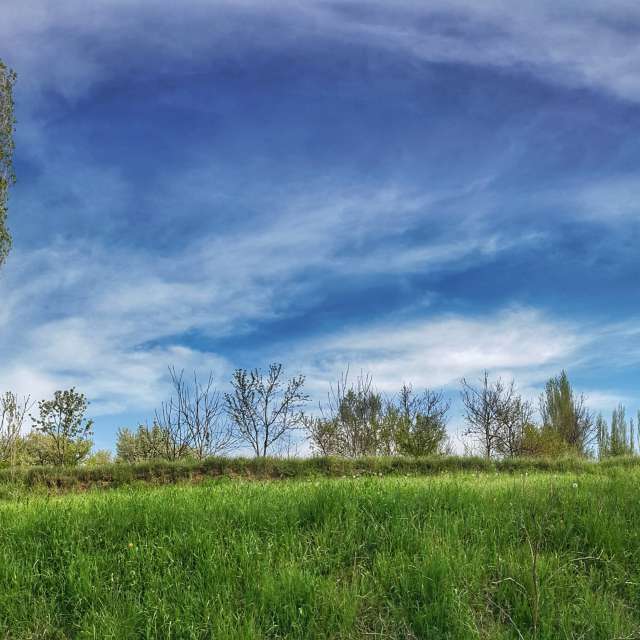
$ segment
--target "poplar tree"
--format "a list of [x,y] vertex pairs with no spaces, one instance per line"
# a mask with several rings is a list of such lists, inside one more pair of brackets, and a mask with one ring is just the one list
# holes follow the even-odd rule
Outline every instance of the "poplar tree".
[[548,381],[540,398],[540,412],[544,428],[556,432],[577,454],[587,454],[590,446],[597,433],[593,416],[586,406],[584,396],[575,393],[566,372],[562,371],[557,377],[552,378]]
[[13,90],[17,75],[0,59],[0,267],[4,262],[11,246],[11,237],[7,226],[8,196],[9,188],[15,181],[15,175],[13,167],[14,137],[15,124]]

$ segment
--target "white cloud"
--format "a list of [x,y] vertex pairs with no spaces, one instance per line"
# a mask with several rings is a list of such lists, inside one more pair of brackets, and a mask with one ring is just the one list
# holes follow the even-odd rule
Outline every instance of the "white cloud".
[[318,40],[346,42],[403,52],[411,59],[432,62],[456,62],[524,71],[555,82],[598,89],[628,100],[640,100],[640,6],[631,0],[599,1],[560,4],[547,0],[526,0],[515,5],[507,0],[436,0],[426,3],[415,0],[401,0],[391,3],[375,0],[360,2],[317,0],[298,2],[283,0],[191,0],[174,5],[161,0],[133,3],[127,0],[98,0],[89,5],[81,0],[34,0],[28,3],[12,0],[4,1],[0,38],[11,62],[23,72],[25,83],[35,89],[52,87],[73,100],[110,74],[136,70],[140,63],[134,56],[127,58],[128,69],[109,69],[109,60],[115,50],[130,49],[134,41],[138,55],[148,59],[162,50],[163,56],[185,65],[186,70],[201,56],[232,59],[246,51],[296,47]]
[[395,392],[403,382],[409,382],[420,388],[457,387],[461,377],[476,378],[487,368],[495,376],[514,377],[525,387],[541,383],[560,368],[576,358],[591,338],[581,334],[577,326],[548,317],[533,309],[523,308],[482,315],[444,315],[412,321],[386,322],[344,331],[303,344],[295,353],[294,362],[311,362],[309,377],[322,388],[330,383],[348,366],[352,372],[364,371],[370,373],[379,389],[386,392]]
[[627,417],[633,417],[635,422],[635,417],[633,409],[638,399],[632,396],[613,392],[608,392],[604,390],[597,389],[595,390],[586,390],[584,393],[586,403],[593,411],[602,413],[605,418],[609,419],[610,413],[620,405],[627,406]]
[[[455,450],[461,453],[464,427],[458,393],[462,377],[476,384],[486,369],[493,378],[514,379],[520,394],[537,408],[539,397],[547,380],[565,368],[572,379],[598,368],[627,383],[640,362],[638,320],[598,327],[575,321],[569,322],[532,308],[522,307],[481,314],[443,314],[411,321],[402,320],[379,322],[340,331],[298,344],[289,355],[288,366],[291,371],[301,371],[307,374],[307,388],[315,402],[323,402],[330,387],[348,369],[351,380],[361,373],[370,375],[377,390],[388,395],[396,394],[403,383],[410,383],[418,390],[426,388],[443,390],[453,403],[449,416],[449,434]],[[601,412],[607,417],[620,403],[627,407],[629,416],[635,416],[635,408],[640,406],[640,397],[635,393],[621,393],[605,388],[576,385],[576,391],[584,394],[587,406],[594,412]],[[630,347],[636,356],[628,355]]]
[[[170,256],[102,246],[100,240],[84,245],[56,239],[46,249],[14,252],[0,276],[0,388],[12,387],[42,397],[63,386],[78,384],[94,401],[94,409],[105,414],[153,404],[164,393],[165,365],[227,369],[231,365],[214,353],[202,353],[178,346],[184,332],[199,332],[213,338],[249,330],[256,321],[278,317],[313,292],[319,280],[305,277],[313,269],[335,278],[382,274],[432,273],[443,268],[464,269],[467,264],[542,239],[536,232],[518,238],[489,221],[479,202],[491,184],[481,180],[467,190],[410,192],[392,185],[372,191],[325,188],[273,202],[272,212],[209,234]],[[507,0],[418,2],[403,0],[392,3],[371,0],[363,3],[226,0],[219,2],[199,0],[173,4],[160,0],[137,3],[126,0],[62,0],[4,1],[0,35],[8,60],[21,74],[18,89],[33,109],[19,133],[37,164],[45,168],[42,179],[21,202],[23,219],[44,219],[48,199],[76,198],[76,220],[109,222],[112,212],[128,208],[133,190],[118,170],[81,169],[86,159],[58,149],[56,157],[76,179],[61,190],[51,163],[37,94],[53,90],[74,101],[118,73],[138,72],[157,59],[193,71],[203,59],[230,59],[253,50],[303,46],[311,40],[340,41],[404,52],[409,61],[457,62],[523,71],[557,83],[595,88],[628,100],[640,101],[640,41],[637,37],[640,9],[634,2],[582,3],[578,10],[545,1],[519,3],[517,10]],[[420,386],[446,386],[485,367],[506,375],[515,375],[529,389],[569,361],[583,359],[595,333],[526,308],[479,317],[445,316],[412,323],[370,325],[300,346],[292,356],[320,387],[346,364],[372,372],[381,388],[390,390],[405,378]],[[637,189],[633,177],[566,194],[577,215],[633,219]],[[157,206],[180,203],[185,189],[209,211],[220,195],[211,191],[211,171],[206,168],[170,181],[155,193]],[[442,214],[441,203],[452,197],[465,197],[459,215],[450,211],[449,231],[420,242],[417,231]],[[637,347],[616,352],[622,361],[633,362],[640,352]],[[126,52],[126,68],[113,65],[114,52]]]
[[[254,323],[286,314],[291,306],[313,303],[312,295],[327,277],[341,279],[387,273],[429,272],[442,268],[464,268],[467,259],[488,257],[513,246],[492,235],[485,238],[474,229],[464,234],[452,227],[456,240],[447,237],[411,248],[388,251],[389,244],[424,219],[430,198],[408,196],[391,189],[373,193],[310,197],[292,202],[263,221],[207,236],[167,256],[140,250],[102,246],[99,236],[90,242],[53,241],[49,247],[30,251],[16,248],[0,275],[0,327],[4,335],[0,351],[0,388],[13,388],[43,398],[55,389],[76,384],[90,396],[95,414],[152,405],[161,395],[168,363],[186,367],[210,365],[228,371],[231,365],[214,353],[201,353],[179,347],[185,333],[195,332],[213,339],[250,330]],[[320,278],[307,278],[310,269],[322,274]]]

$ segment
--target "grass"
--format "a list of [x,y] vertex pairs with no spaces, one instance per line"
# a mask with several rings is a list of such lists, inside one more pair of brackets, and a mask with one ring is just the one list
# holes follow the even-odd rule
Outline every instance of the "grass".
[[221,478],[171,486],[132,485],[111,490],[55,495],[15,488],[0,501],[0,636],[8,638],[213,638],[217,639],[306,638],[386,638],[589,639],[640,638],[640,468],[592,465],[591,472],[449,472],[423,477],[301,478],[276,482]]
[[441,456],[418,458],[394,456],[356,459],[321,457],[291,459],[279,458],[246,458],[214,457],[199,461],[185,461],[171,462],[159,460],[130,465],[117,463],[100,466],[82,466],[65,468],[40,466],[30,467],[0,468],[0,488],[15,487],[29,488],[42,487],[57,490],[115,487],[139,483],[170,484],[184,480],[189,481],[221,477],[264,479],[310,478],[323,477],[398,475],[434,475],[450,472],[500,472],[519,473],[539,471],[554,472],[571,472],[583,474],[598,474],[611,469],[640,468],[640,457],[614,458],[600,462],[574,457],[548,459],[542,458],[528,458],[491,461],[477,457]]

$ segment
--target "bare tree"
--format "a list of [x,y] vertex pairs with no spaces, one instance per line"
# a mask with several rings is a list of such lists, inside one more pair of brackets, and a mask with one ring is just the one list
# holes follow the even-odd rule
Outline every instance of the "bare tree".
[[225,394],[226,410],[235,427],[238,438],[250,446],[256,456],[263,457],[285,441],[291,432],[301,427],[304,422],[302,408],[309,398],[303,391],[305,378],[301,375],[287,381],[283,379],[283,364],[270,364],[267,374],[258,369],[251,370],[239,369],[235,371],[231,382],[233,389],[232,393]]
[[160,431],[163,437],[159,440],[162,444],[164,451],[160,457],[170,460],[176,460],[190,456],[191,452],[190,441],[190,434],[185,421],[177,399],[172,395],[168,400],[162,402],[160,408],[155,411],[155,415],[152,430]]
[[31,400],[29,395],[19,400],[17,394],[10,392],[6,392],[0,399],[0,461],[11,464],[12,467],[16,464],[17,452],[25,419],[34,403]]
[[155,425],[161,429],[164,435],[162,439],[165,448],[164,457],[171,459],[178,459],[189,456],[199,459],[215,455],[220,455],[232,449],[236,441],[232,427],[225,412],[222,394],[214,387],[214,378],[212,372],[203,383],[194,370],[192,382],[185,381],[183,370],[179,374],[174,367],[169,367],[174,393],[156,412]]
[[515,393],[515,386],[513,381],[507,385],[499,378],[494,382],[489,381],[489,373],[485,371],[478,387],[473,385],[463,378],[461,382],[462,386],[461,395],[464,411],[464,417],[467,424],[467,428],[463,435],[472,437],[479,446],[482,453],[488,459],[499,453],[500,444],[503,436],[502,429],[501,415],[507,406],[511,403]]
[[[526,428],[533,424],[533,417],[534,409],[530,402],[523,400],[521,396],[510,392],[500,399],[497,416],[498,424],[498,438],[496,448],[497,452],[505,457],[514,457],[522,455]],[[513,391],[513,383],[510,384],[509,391]]]

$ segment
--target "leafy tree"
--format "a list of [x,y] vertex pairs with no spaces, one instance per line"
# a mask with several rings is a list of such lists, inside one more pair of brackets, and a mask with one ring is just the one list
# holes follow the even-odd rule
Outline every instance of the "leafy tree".
[[338,421],[334,419],[327,419],[323,417],[305,416],[303,424],[307,432],[307,435],[314,453],[324,456],[338,455]]
[[66,442],[64,453],[66,462],[60,463],[61,457],[58,440],[54,437],[33,429],[24,439],[22,446],[23,451],[22,460],[29,465],[72,466],[86,461],[91,451],[93,442],[88,439],[79,439]]
[[398,428],[394,430],[397,450],[399,454],[414,456],[424,456],[447,452],[447,414],[451,404],[445,400],[441,392],[435,392],[427,389],[420,395],[416,395],[410,385],[403,385],[395,404],[389,407],[388,412],[397,412],[399,419]]
[[306,426],[313,450],[324,455],[335,455],[349,457],[386,455],[402,455],[421,456],[445,452],[447,447],[446,416],[449,406],[441,394],[428,390],[421,394],[415,394],[410,385],[404,385],[398,395],[387,401],[374,389],[372,378],[368,375],[362,374],[350,383],[347,370],[330,390],[326,403],[320,407],[322,416],[307,419]]
[[118,429],[116,440],[116,461],[119,462],[134,463],[144,459],[139,453],[137,434],[127,427],[122,427]]
[[13,90],[17,75],[0,60],[0,267],[5,260],[11,245],[11,237],[7,225],[7,204],[9,187],[15,182],[15,176],[13,168],[14,134],[15,124]]
[[100,466],[104,465],[109,464],[113,461],[113,457],[111,451],[107,450],[98,450],[92,454],[86,459],[85,464],[88,466]]
[[539,427],[532,423],[527,423],[523,429],[521,447],[519,455],[530,457],[540,457],[555,458],[569,455],[576,452],[562,437],[557,431],[552,428],[544,426]]
[[265,375],[260,369],[251,370],[239,369],[235,371],[231,382],[233,391],[224,395],[227,412],[235,428],[237,439],[249,445],[256,456],[263,457],[287,440],[293,431],[301,427],[304,422],[302,408],[309,398],[303,391],[305,376],[294,377],[287,381],[283,380],[283,365],[275,363],[270,365]]
[[354,382],[350,382],[348,369],[340,377],[336,385],[331,387],[325,404],[320,407],[322,417],[307,420],[306,425],[312,448],[323,455],[336,455],[348,457],[369,456],[384,454],[388,455],[393,452],[394,442],[393,432],[398,423],[393,416],[386,414],[382,396],[374,390],[371,377],[361,373]]
[[595,422],[597,446],[598,446],[598,457],[601,459],[608,457],[609,451],[609,427],[605,418],[599,413],[596,418]]
[[633,418],[627,423],[626,412],[624,405],[619,405],[612,413],[611,425],[610,429],[605,419],[599,414],[596,419],[596,427],[598,446],[598,454],[600,458],[633,455],[635,450],[635,439]]
[[546,428],[554,430],[574,451],[582,455],[588,454],[590,445],[597,434],[593,416],[585,404],[585,399],[583,395],[576,395],[570,382],[567,373],[563,370],[559,376],[550,379],[540,397],[540,412],[543,424]]
[[72,388],[64,391],[56,391],[52,400],[45,400],[38,403],[39,414],[38,418],[33,418],[35,430],[40,437],[32,439],[33,450],[42,463],[57,465],[74,465],[84,460],[89,453],[92,445],[91,438],[93,421],[84,418],[88,403],[84,395]]
[[[171,442],[171,435],[155,422],[151,427],[140,425],[135,432],[128,428],[118,429],[116,445],[116,459],[120,462],[134,463],[149,460],[165,459],[170,460],[176,459],[174,455],[177,449]],[[189,457],[189,451],[185,450],[184,457]]]

